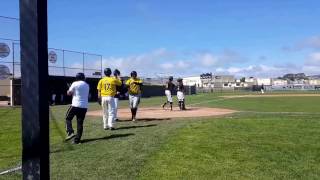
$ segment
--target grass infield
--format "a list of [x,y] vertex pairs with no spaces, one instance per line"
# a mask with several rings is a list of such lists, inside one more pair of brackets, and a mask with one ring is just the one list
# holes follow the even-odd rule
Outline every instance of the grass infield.
[[[64,116],[68,106],[54,106],[50,108],[51,179],[58,179],[320,179],[320,108],[319,97],[264,97],[224,99],[218,96],[225,94],[201,94],[187,97],[187,104],[193,104],[197,106],[230,108],[241,112],[223,117],[215,118],[193,118],[168,120],[144,121],[135,123],[129,122],[119,122],[117,131],[103,131],[101,117],[86,117],[82,144],[78,145],[63,142],[65,136],[64,127]],[[0,108],[0,172],[20,165],[21,138],[20,108]],[[142,107],[159,106],[164,101],[164,97],[142,99]],[[0,179],[21,179],[21,171],[0,176]],[[90,105],[90,110],[100,109],[95,102]],[[127,102],[123,101],[120,106],[127,107]]]

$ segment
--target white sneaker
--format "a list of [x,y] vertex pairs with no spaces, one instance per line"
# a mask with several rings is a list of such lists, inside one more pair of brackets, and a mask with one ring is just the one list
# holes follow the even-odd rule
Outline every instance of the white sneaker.
[[74,133],[70,133],[69,135],[68,133],[65,139],[65,141],[67,141],[75,137],[76,135]]
[[135,120],[137,119],[132,119],[133,122],[137,121]]

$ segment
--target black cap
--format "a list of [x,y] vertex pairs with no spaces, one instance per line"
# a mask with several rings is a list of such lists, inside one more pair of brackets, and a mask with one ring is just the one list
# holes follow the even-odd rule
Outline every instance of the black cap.
[[104,69],[104,73],[106,76],[110,76],[112,73],[111,69],[110,68],[106,68]]
[[132,71],[130,75],[132,76],[130,77],[137,77],[137,72],[136,71]]
[[115,69],[113,73],[114,76],[120,76],[120,71],[117,69]]
[[76,74],[76,80],[85,80],[85,76],[84,73],[80,72]]

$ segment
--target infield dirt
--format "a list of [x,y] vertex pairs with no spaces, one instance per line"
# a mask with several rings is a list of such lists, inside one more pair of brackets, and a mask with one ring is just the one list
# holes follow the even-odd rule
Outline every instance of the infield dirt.
[[[207,117],[220,116],[230,114],[237,112],[237,111],[229,109],[216,108],[198,107],[190,107],[186,110],[182,111],[177,108],[175,108],[171,111],[168,109],[163,109],[160,107],[151,107],[149,108],[139,108],[138,111],[137,115],[137,119],[153,120],[168,120],[172,118],[178,118],[199,117]],[[118,118],[121,120],[130,120],[131,116],[131,113],[129,108],[118,109]],[[96,110],[98,111],[90,111],[86,114],[89,116],[102,116],[102,111],[100,110]]]

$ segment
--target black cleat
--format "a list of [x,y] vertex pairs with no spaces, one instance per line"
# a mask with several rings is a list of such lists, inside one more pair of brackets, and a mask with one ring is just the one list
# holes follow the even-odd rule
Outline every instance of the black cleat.
[[79,145],[77,144],[81,144],[81,142],[79,141],[72,141],[72,144]]

